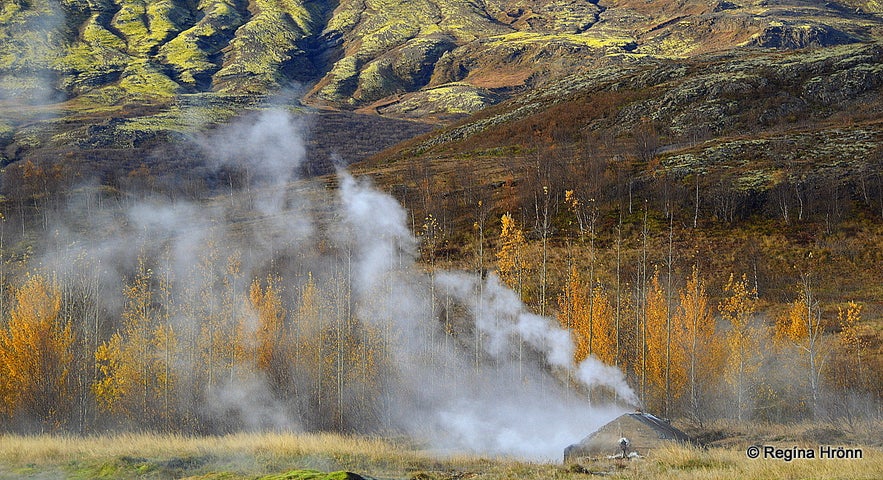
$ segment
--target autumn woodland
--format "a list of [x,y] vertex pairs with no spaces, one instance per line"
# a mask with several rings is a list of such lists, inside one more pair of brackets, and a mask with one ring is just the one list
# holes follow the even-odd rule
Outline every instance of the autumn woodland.
[[[396,431],[395,398],[405,395],[401,357],[434,369],[449,361],[442,352],[453,348],[469,359],[467,368],[492,372],[501,365],[488,334],[476,327],[464,301],[436,284],[436,275],[455,267],[477,279],[498,277],[532,313],[547,317],[571,335],[573,365],[591,356],[622,371],[638,402],[628,402],[607,386],[586,386],[521,342],[508,353],[510,362],[538,364],[574,401],[637,407],[699,425],[719,419],[781,423],[800,421],[870,422],[883,416],[878,324],[879,305],[852,298],[826,282],[843,280],[842,246],[776,244],[775,224],[790,236],[812,231],[829,240],[877,213],[873,202],[847,194],[826,201],[849,202],[849,212],[834,228],[824,209],[799,213],[802,219],[730,220],[723,210],[698,210],[691,195],[699,183],[652,181],[632,189],[632,179],[606,172],[608,198],[590,196],[549,177],[536,183],[479,188],[461,196],[400,197],[412,211],[391,207],[362,224],[346,218],[347,199],[330,197],[313,180],[282,186],[266,183],[194,203],[157,200],[162,191],[48,188],[63,176],[32,166],[23,175],[24,187],[5,201],[0,340],[0,420],[4,429],[21,432],[135,430],[189,433],[221,433],[265,428],[366,433]],[[400,315],[413,301],[397,294],[402,280],[421,285],[419,307],[405,315],[410,323],[376,322],[377,317]],[[762,245],[749,257],[723,247],[730,236],[755,236]],[[400,357],[407,336],[422,336],[419,350]],[[370,196],[385,206],[394,198],[370,188]],[[363,270],[381,250],[384,269]],[[479,281],[469,293],[481,304],[485,289]],[[133,184],[150,175],[143,167],[127,177]],[[763,252],[782,248],[781,259],[763,259]],[[783,275],[774,271],[781,262],[794,261]],[[753,208],[739,197],[733,211]],[[424,386],[451,380],[427,376]],[[652,203],[660,194],[671,195],[669,203]],[[390,213],[390,224],[377,220]]]

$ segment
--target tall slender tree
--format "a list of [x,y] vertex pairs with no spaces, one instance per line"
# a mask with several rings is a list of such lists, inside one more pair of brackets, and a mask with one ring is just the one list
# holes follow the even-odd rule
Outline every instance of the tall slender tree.
[[706,419],[707,404],[706,400],[712,388],[716,387],[719,381],[723,357],[721,342],[716,334],[716,326],[704,285],[700,278],[698,267],[694,265],[691,275],[686,285],[679,295],[679,305],[674,323],[682,332],[680,349],[673,349],[677,356],[683,355],[685,369],[679,368],[680,359],[674,358],[672,373],[672,388],[675,392],[681,384],[681,373],[686,374],[684,378],[689,395],[688,411],[690,416],[701,425]]
[[820,384],[821,373],[830,348],[823,335],[825,327],[822,316],[821,306],[814,294],[809,273],[801,276],[798,295],[785,314],[779,317],[776,322],[774,335],[777,340],[790,344],[797,350],[803,361],[804,374],[807,381],[808,391],[811,402],[811,415],[815,416],[818,412],[821,391]]
[[154,272],[147,265],[143,256],[139,256],[136,273],[132,281],[123,288],[126,303],[123,312],[123,327],[98,347],[95,356],[99,371],[98,379],[93,388],[99,407],[127,421],[136,421],[151,428],[170,424],[171,412],[170,395],[166,393],[174,389],[172,369],[166,362],[172,361],[177,344],[177,336],[170,323],[160,323],[155,301]]
[[10,319],[5,329],[0,329],[0,412],[8,416],[18,416],[37,421],[51,428],[60,427],[66,419],[73,402],[70,380],[70,373],[73,355],[71,348],[75,341],[71,324],[60,319],[61,299],[59,288],[52,282],[47,281],[41,274],[29,276],[24,284],[14,292],[15,303],[10,313]]
[[735,405],[733,412],[737,420],[742,421],[754,394],[756,382],[753,380],[760,367],[761,357],[759,350],[759,330],[752,323],[757,304],[756,293],[754,289],[749,290],[747,278],[744,274],[739,281],[731,274],[724,290],[727,296],[722,299],[718,306],[722,319],[728,326],[726,333],[727,359],[725,367],[725,378],[734,395]]

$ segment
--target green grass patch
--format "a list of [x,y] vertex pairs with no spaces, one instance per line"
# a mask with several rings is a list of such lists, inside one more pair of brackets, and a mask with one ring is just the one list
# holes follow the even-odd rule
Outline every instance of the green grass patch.
[[361,477],[350,472],[340,471],[336,472],[326,473],[315,470],[293,470],[284,473],[268,475],[260,477],[261,480],[359,480]]

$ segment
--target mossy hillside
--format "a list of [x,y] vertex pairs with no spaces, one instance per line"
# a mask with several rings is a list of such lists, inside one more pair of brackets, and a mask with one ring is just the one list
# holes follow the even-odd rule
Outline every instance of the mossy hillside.
[[883,3],[879,0],[868,0],[870,1],[862,2],[861,7],[866,11],[874,13],[883,13]]
[[489,33],[503,33],[512,30],[490,19],[486,11],[468,2],[426,1],[407,2],[400,0],[366,0],[361,8],[358,2],[344,2],[338,7],[328,25],[328,30],[349,40],[343,57],[336,62],[314,93],[325,101],[363,104],[406,91],[414,91],[427,84],[437,61],[445,53],[466,42],[480,38]]
[[230,103],[215,102],[200,104],[195,104],[187,100],[186,95],[182,101],[177,102],[165,110],[154,115],[137,117],[126,120],[116,127],[121,132],[136,133],[140,132],[152,134],[182,134],[187,136],[196,134],[204,129],[222,124],[243,113],[241,109]]
[[[410,14],[403,18],[387,24],[390,19],[382,13],[365,17],[367,25],[360,25],[360,29],[369,31],[360,35],[353,51],[334,63],[318,93],[320,97],[326,101],[356,103],[369,102],[398,92],[398,88],[384,94],[382,88],[388,85],[397,85],[401,82],[393,81],[388,74],[385,78],[380,72],[385,69],[389,70],[391,62],[387,60],[371,63],[372,60],[417,36],[420,31],[421,18],[415,13]],[[396,5],[399,9],[403,8],[402,2],[376,2],[366,2],[368,8],[382,8],[384,3]],[[421,7],[428,8],[428,2],[414,4],[414,12],[418,12]],[[362,74],[359,69],[370,67],[370,70]]]
[[327,2],[323,0],[276,0],[272,1],[266,0],[257,1],[258,8],[265,12],[275,5],[277,9],[290,17],[304,35],[317,35],[323,30],[327,21],[327,17],[330,13],[331,2]]
[[429,83],[430,76],[436,63],[441,56],[455,47],[452,37],[440,35],[436,36],[416,38],[406,43],[401,47],[386,54],[367,64],[361,71],[358,76],[357,90],[352,93],[352,97],[356,100],[365,103],[387,97],[393,94],[414,91]]
[[354,100],[362,102],[371,102],[388,96],[394,94],[406,91],[406,87],[403,81],[394,73],[390,59],[381,59],[370,63],[359,73],[357,90],[352,94]]
[[396,75],[405,82],[409,90],[416,90],[429,83],[434,69],[441,57],[456,47],[454,38],[442,34],[417,38],[408,42],[392,54],[393,58],[393,70]]
[[164,44],[160,51],[160,58],[175,70],[179,82],[186,86],[196,88],[198,77],[209,76],[219,68],[213,62],[208,58],[218,52],[206,51],[198,46],[199,39],[214,37],[218,31],[209,23],[201,23],[189,29],[183,34]]
[[878,63],[874,64],[863,64],[830,73],[824,76],[814,76],[804,83],[802,87],[802,96],[823,105],[831,105],[841,102],[851,100],[867,92],[871,88],[883,86],[883,64]]
[[749,138],[715,142],[691,152],[671,155],[662,155],[660,163],[662,169],[669,174],[681,178],[693,175],[710,175],[714,178],[728,177],[737,191],[761,193],[775,187],[785,180],[796,181],[810,173],[835,178],[845,172],[858,172],[866,158],[883,144],[883,124],[876,127],[835,128],[810,132],[798,132],[763,138]]
[[12,32],[12,35],[0,35],[0,70],[7,72],[23,73],[39,71],[48,71],[58,56],[61,45],[61,39],[49,30],[32,29],[27,26],[23,26],[24,30],[19,33]]
[[166,42],[188,26],[192,19],[192,14],[181,5],[172,0],[149,1],[146,9],[146,13],[151,40],[158,44]]
[[338,103],[343,100],[351,104],[355,102],[351,97],[358,87],[358,80],[360,61],[354,56],[349,56],[341,59],[334,64],[330,71],[319,85],[320,87],[317,92],[317,96],[321,99],[328,102]]
[[126,44],[126,51],[131,54],[140,57],[152,56],[159,46],[173,37],[187,26],[192,15],[180,4],[176,4],[173,0],[162,0],[155,2],[148,2],[144,0],[121,0],[117,3],[118,9],[111,19],[110,27],[121,34]]
[[[549,84],[585,67],[623,66],[669,58],[684,59],[750,44],[751,34],[763,45],[795,48],[816,42],[838,41],[839,35],[863,41],[883,36],[883,18],[866,13],[879,1],[856,0],[841,4],[819,4],[796,1],[726,3],[621,0],[600,6],[580,0],[489,0],[481,3],[446,0],[343,0],[331,3],[315,0],[60,0],[11,0],[0,5],[0,86],[7,94],[56,99],[59,92],[106,105],[167,97],[174,94],[210,91],[227,94],[266,94],[288,86],[292,80],[317,85],[307,98],[330,107],[354,108],[385,104],[422,89],[458,82],[506,94]],[[791,96],[811,99],[813,103],[832,104],[867,90],[864,86],[878,81],[879,67],[867,65],[836,74],[844,87],[834,87],[822,77]],[[737,107],[731,99],[719,98],[696,106],[692,116],[673,113],[677,129],[696,118],[713,127],[713,117],[728,117]],[[441,103],[424,110],[435,112],[447,107],[455,117],[483,102],[481,95],[455,105],[444,96],[422,95]],[[785,101],[780,109],[794,109]]]
[[596,23],[602,10],[595,4],[590,2],[562,1],[554,1],[544,5],[544,11],[548,11],[553,23],[551,27],[556,31],[575,33],[580,33],[586,30]]
[[520,30],[535,30],[564,33],[580,33],[586,30],[596,23],[602,10],[597,4],[588,1],[574,0],[535,1],[500,2],[504,10],[494,15],[499,21],[507,23]]
[[159,57],[176,71],[180,83],[192,88],[197,87],[199,82],[204,82],[221,67],[213,60],[227,45],[233,34],[246,20],[241,9],[245,7],[236,0],[202,0],[197,7],[204,15],[197,23],[163,45],[159,50]]
[[13,0],[11,1],[3,2],[0,6],[0,24],[8,25],[10,21],[16,18],[20,13],[22,9],[22,4],[18,1]]
[[[488,12],[494,8],[494,1],[482,3],[474,2],[440,1],[436,4],[441,15],[441,21],[437,24],[439,32],[452,35],[461,44],[473,41],[492,35],[504,33],[512,29],[495,20]],[[427,35],[435,32],[427,31]]]
[[399,46],[417,36],[420,32],[420,21],[419,17],[413,16],[409,16],[401,20],[389,24],[385,24],[361,37],[359,47],[357,54],[360,58],[369,59],[376,57],[390,50]]
[[283,78],[281,66],[304,56],[304,52],[296,44],[304,35],[290,18],[280,12],[261,12],[237,30],[235,38],[229,43],[230,49],[225,58],[224,65],[214,76],[214,82],[221,91],[228,92],[237,90],[256,93],[271,90],[279,87]]
[[349,1],[341,1],[329,19],[325,27],[325,31],[340,35],[350,31],[360,22],[364,9],[364,4],[359,2]]
[[97,118],[103,118],[105,115],[112,116],[116,115],[126,104],[132,100],[132,96],[123,88],[118,83],[88,89],[85,93],[79,95],[73,100],[67,103],[77,112],[89,113]]
[[[403,9],[403,2],[391,0],[365,2],[365,11],[372,15],[355,15],[353,9],[340,7],[338,11],[348,12],[345,20],[338,25],[351,29],[342,33],[356,40],[350,43],[353,47],[346,50],[346,56],[336,64],[317,91],[318,96],[325,100],[361,104],[409,91],[414,91],[432,82],[433,86],[463,79],[457,72],[434,79],[435,70],[444,55],[452,53],[446,64],[451,64],[451,58],[464,58],[460,65],[480,66],[489,64],[497,66],[494,59],[520,56],[510,52],[520,45],[569,44],[572,51],[587,47],[600,49],[609,48],[620,49],[634,41],[631,37],[600,37],[594,34],[579,35],[574,33],[580,29],[567,24],[567,18],[582,17],[580,13],[572,9],[578,2],[560,2],[542,7],[547,19],[536,28],[550,28],[561,32],[536,31],[519,32],[490,17],[491,5],[479,12],[474,5],[451,2],[409,2],[405,13],[395,13]],[[505,8],[497,4],[496,15],[504,15]],[[476,48],[471,42],[476,40],[486,47]],[[588,9],[595,13],[596,6],[589,4]],[[573,57],[573,63],[586,61]],[[400,16],[390,21],[393,14]]]
[[494,104],[499,100],[498,96],[484,89],[478,88],[465,84],[451,84],[434,88],[426,91],[427,102],[435,107],[440,114],[442,111],[457,114],[466,115],[475,113],[490,105]]
[[[646,34],[641,38],[640,47],[635,50],[639,53],[663,57],[678,57],[685,58],[695,54],[702,53],[710,50],[709,46],[702,39],[702,35],[708,35],[708,30],[713,31],[715,36],[719,38],[721,44],[735,45],[749,41],[753,33],[759,31],[761,27],[757,25],[752,25],[753,19],[744,22],[736,21],[720,22],[718,18],[713,18],[708,19],[690,18],[677,21],[666,28],[653,34]],[[727,17],[732,20],[732,15]]]
[[100,13],[95,13],[88,18],[82,27],[78,41],[68,48],[65,56],[58,60],[56,67],[67,74],[64,81],[65,86],[70,90],[77,92],[84,88],[106,83],[106,77],[122,71],[132,58],[125,53],[126,45],[124,40],[110,31],[99,22]]
[[236,31],[236,35],[229,45],[229,50],[224,59],[224,66],[216,74],[214,78],[219,90],[226,92],[246,92],[261,93],[285,86],[289,76],[304,82],[316,75],[315,67],[300,44],[306,37],[316,35],[321,28],[321,20],[325,13],[324,4],[320,2],[258,0],[254,3],[258,11],[249,21]]
[[849,102],[871,102],[877,95],[877,90],[883,83],[883,47],[878,44],[865,45],[848,45],[793,54],[776,54],[727,56],[696,63],[686,70],[673,63],[661,64],[643,74],[622,77],[631,80],[630,88],[657,86],[661,89],[644,101],[634,103],[620,111],[615,121],[621,125],[634,125],[643,118],[653,119],[674,135],[690,135],[690,131],[729,132],[738,133],[747,129],[794,123],[801,119],[823,119]]
[[520,31],[503,35],[495,36],[489,38],[489,45],[494,46],[502,44],[514,45],[525,44],[545,44],[557,42],[568,43],[585,46],[596,49],[611,47],[623,48],[635,42],[634,38],[623,36],[616,37],[595,35],[594,32],[583,34],[557,33],[540,33],[534,32]]
[[[716,137],[744,137],[746,133],[768,130],[813,130],[808,126],[817,123],[822,131],[850,117],[859,122],[872,122],[880,105],[879,89],[883,82],[879,66],[883,61],[883,48],[879,44],[842,46],[794,53],[748,52],[685,62],[650,58],[635,63],[613,64],[603,68],[584,69],[506,102],[468,121],[437,133],[415,147],[415,153],[457,148],[460,143],[488,148],[487,142],[501,141],[513,144],[523,141],[519,128],[545,130],[551,120],[544,117],[556,109],[591,111],[593,102],[585,99],[596,98],[624,103],[585,119],[574,119],[574,126],[565,129],[582,131],[571,135],[578,138],[593,132],[604,132],[617,138],[631,138],[636,128],[651,123],[662,145],[678,145]],[[839,148],[832,155],[841,157],[860,153]]]
[[[80,166],[89,174],[97,175],[104,169],[119,169],[118,162],[132,162],[136,165],[144,159],[140,156],[172,143],[190,142],[202,132],[230,122],[235,118],[259,107],[260,99],[204,93],[196,94],[179,94],[172,97],[133,95],[116,86],[108,86],[91,92],[69,103],[64,117],[46,120],[30,129],[21,129],[14,139],[15,147],[41,157],[46,152],[70,151],[74,159],[79,159],[77,152],[112,151],[117,153],[90,154],[90,160]],[[161,172],[173,171],[181,165],[174,163],[155,167]],[[116,104],[102,109],[95,106],[100,102]],[[98,95],[105,97],[100,99],[82,99]]]
[[147,98],[152,96],[163,97],[172,97],[179,90],[179,85],[162,72],[160,68],[145,59],[142,59],[131,62],[122,73],[122,77],[118,85],[128,93],[139,98]]
[[[344,56],[320,84],[315,93],[325,101],[358,105],[410,91],[414,91],[428,84],[435,86],[476,77],[489,77],[508,63],[537,71],[537,78],[555,77],[573,66],[584,65],[589,59],[627,53],[636,47],[636,38],[624,32],[634,31],[634,21],[628,29],[607,28],[605,23],[598,23],[601,8],[590,3],[563,0],[556,2],[487,2],[481,10],[470,4],[453,2],[409,2],[407,10],[401,13],[403,2],[392,0],[366,1],[363,12],[353,6],[356,2],[345,2],[337,10],[340,20],[330,22],[348,41]],[[411,46],[431,37],[444,37],[451,40],[440,52],[414,49],[417,55],[406,55]],[[389,76],[388,61],[380,58],[395,56],[399,51],[402,58],[411,58],[406,62],[393,62],[393,72],[399,81]],[[413,70],[399,68],[404,63],[415,65],[421,53],[425,65],[415,77]],[[422,81],[425,72],[432,78],[430,82]],[[515,77],[526,78],[530,74],[514,73]],[[396,22],[389,21],[394,14]]]
[[400,100],[390,105],[379,108],[381,114],[398,117],[418,119],[447,118],[451,116],[464,116],[472,114],[498,102],[501,97],[487,90],[463,83],[454,83],[426,89],[406,95]]
[[[343,0],[336,4],[312,0],[207,0],[195,1],[171,0],[63,0],[60,5],[47,0],[5,2],[0,9],[0,36],[8,40],[0,44],[0,69],[21,65],[12,82],[19,88],[44,76],[60,75],[59,86],[73,96],[121,83],[127,64],[146,59],[185,91],[222,91],[226,93],[267,93],[287,85],[290,80],[318,83],[314,94],[326,104],[358,106],[432,85],[488,77],[514,63],[522,70],[534,69],[533,74],[518,72],[521,81],[511,84],[529,86],[526,78],[545,79],[558,77],[577,65],[596,62],[640,60],[642,55],[681,57],[747,43],[746,35],[762,33],[764,26],[791,25],[798,31],[815,24],[828,25],[858,39],[871,38],[881,32],[882,19],[859,13],[850,13],[841,6],[796,3],[788,0],[774,4],[751,3],[721,7],[701,2],[681,4],[666,0],[649,4],[625,0],[601,7],[581,0],[460,2],[449,0]],[[437,74],[436,68],[445,57],[444,74]],[[123,85],[121,90],[134,93],[132,85]]]
[[54,2],[43,0],[26,1],[22,0],[8,0],[0,4],[0,98],[5,97],[43,103],[54,96],[54,73],[52,68],[62,50],[63,36],[57,31],[63,20],[62,12]]
[[142,0],[120,0],[118,4],[119,9],[113,17],[110,25],[123,35],[126,46],[126,50],[130,53],[136,55],[143,55],[148,53],[158,42],[152,37],[148,23],[147,10],[147,4]]

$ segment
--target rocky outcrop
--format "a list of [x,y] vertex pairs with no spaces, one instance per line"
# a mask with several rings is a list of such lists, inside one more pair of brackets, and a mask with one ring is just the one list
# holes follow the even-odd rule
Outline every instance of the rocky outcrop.
[[[436,147],[451,150],[463,139],[475,142],[487,132],[525,123],[541,125],[556,121],[552,113],[558,108],[573,111],[592,108],[592,98],[628,98],[610,113],[593,117],[591,123],[574,127],[581,132],[604,132],[612,138],[627,138],[641,125],[652,124],[659,135],[689,142],[715,137],[731,137],[765,129],[780,130],[800,125],[842,121],[842,117],[862,112],[872,115],[881,105],[879,92],[883,85],[883,46],[876,44],[850,44],[822,49],[793,52],[743,50],[724,55],[706,56],[690,60],[652,59],[626,64],[614,64],[573,74],[494,107],[490,112],[429,137],[414,148],[418,151],[428,151]],[[507,134],[496,131],[493,138],[507,138]],[[817,140],[819,145],[836,142]]]
[[858,43],[859,39],[827,25],[789,25],[782,24],[769,26],[753,39],[747,43],[748,46],[766,48],[789,49],[801,49],[813,47],[824,47],[854,43]]

